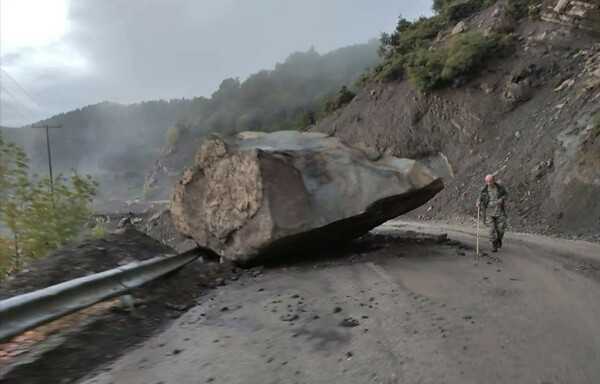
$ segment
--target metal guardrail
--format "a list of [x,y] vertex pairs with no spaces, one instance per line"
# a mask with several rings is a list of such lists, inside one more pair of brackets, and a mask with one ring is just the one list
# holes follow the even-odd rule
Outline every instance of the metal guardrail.
[[25,331],[112,297],[121,295],[130,290],[175,270],[201,257],[201,251],[196,249],[173,256],[162,256],[139,262],[129,264],[118,268],[68,281],[36,291],[0,301],[0,342],[5,342]]

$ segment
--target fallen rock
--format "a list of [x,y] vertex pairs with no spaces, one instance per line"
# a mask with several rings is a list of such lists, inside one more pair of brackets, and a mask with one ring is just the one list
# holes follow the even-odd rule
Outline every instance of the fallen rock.
[[130,217],[123,217],[119,222],[117,226],[117,228],[122,228],[126,226],[124,225],[131,224],[131,220]]
[[161,211],[154,213],[148,220],[148,225],[152,224],[153,223],[157,222],[164,213],[166,211]]
[[291,322],[299,319],[299,316],[296,314],[287,314],[280,317],[280,318],[282,321]]
[[292,251],[314,247],[359,236],[386,221],[418,207],[428,201],[443,188],[443,178],[452,178],[452,171],[446,158],[441,154],[416,160],[384,156],[374,162],[360,149],[347,146],[336,138],[319,133],[301,133],[294,130],[274,133],[245,132],[233,137],[214,137],[206,141],[196,156],[196,166],[187,170],[174,188],[170,208],[174,226],[185,235],[194,239],[200,246],[208,248],[226,258],[244,264],[275,255],[285,255]]
[[518,83],[511,83],[506,84],[505,89],[503,94],[506,99],[515,102],[524,102],[530,100],[532,96],[532,92],[525,82]]
[[559,92],[566,88],[569,88],[573,86],[575,82],[575,80],[573,79],[568,79],[564,81],[559,85],[559,86],[554,89],[555,92]]
[[340,325],[346,327],[355,327],[359,325],[360,325],[359,321],[351,317],[343,319],[340,323]]
[[463,21],[459,21],[452,30],[451,34],[454,35],[462,33],[466,31],[467,30],[467,26],[466,25]]
[[559,0],[555,7],[554,8],[554,12],[560,13],[561,12],[565,9],[569,2],[569,0]]

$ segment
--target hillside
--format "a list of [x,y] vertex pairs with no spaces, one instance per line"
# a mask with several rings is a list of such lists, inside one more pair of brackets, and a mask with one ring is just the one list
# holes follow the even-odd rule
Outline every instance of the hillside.
[[177,124],[168,129],[166,144],[147,177],[145,189],[153,197],[168,198],[171,188],[184,167],[189,164],[204,137],[212,132],[227,134],[248,130],[271,131],[294,129],[304,130],[321,118],[344,106],[352,99],[355,82],[364,71],[382,63],[377,54],[378,42],[374,40],[366,44],[359,44],[338,49],[322,55],[312,49],[291,54],[284,62],[276,64],[273,70],[264,70],[252,75],[242,83],[237,79],[225,79],[211,98],[197,98],[188,112]]
[[[267,131],[303,128],[315,122],[319,117],[340,107],[354,95],[350,90],[360,74],[380,63],[377,53],[377,40],[368,43],[349,46],[321,55],[313,49],[291,54],[284,62],[276,64],[274,69],[260,71],[242,82],[238,78],[225,79],[210,98],[198,97],[191,100],[182,99],[150,101],[131,105],[104,102],[54,116],[37,124],[63,125],[50,131],[55,173],[66,172],[75,167],[79,172],[92,175],[100,184],[101,199],[127,199],[135,197],[159,198],[165,195],[160,193],[172,185],[173,177],[179,174],[180,166],[163,181],[160,188],[151,180],[145,183],[144,177],[158,155],[160,160],[173,155],[178,161],[193,156],[199,142],[209,132],[228,133],[250,129]],[[1,128],[0,131],[7,141],[15,143],[24,148],[31,159],[31,167],[35,172],[47,173],[46,140],[42,130],[25,127],[20,129]]]
[[[411,157],[441,151],[449,158],[456,176],[431,203],[410,215],[423,219],[465,220],[476,216],[474,202],[486,174],[496,172],[511,194],[509,221],[511,229],[600,241],[600,203],[596,197],[600,186],[600,5],[596,2],[511,0],[492,1],[482,0],[448,1],[434,1],[435,16],[410,22],[400,18],[396,31],[382,35],[380,50],[384,62],[359,77],[361,89],[349,103],[327,114],[315,115],[317,122],[309,130],[329,133],[359,147],[375,149],[384,154]],[[166,199],[172,184],[183,168],[190,164],[199,145],[193,134],[187,132],[156,161],[146,181]],[[226,131],[234,132],[243,128],[231,123]]]
[[[600,22],[596,22],[600,6],[597,2],[529,1],[522,17],[516,17],[506,10],[518,1],[499,1],[466,18],[458,25],[452,24],[431,38],[431,55],[436,55],[469,33],[511,35],[511,41],[508,53],[489,52],[466,71],[423,91],[418,90],[422,76],[411,71],[410,56],[402,56],[408,63],[408,72],[395,77],[389,75],[393,61],[389,60],[372,75],[375,80],[369,83],[346,108],[319,123],[313,130],[330,133],[354,144],[378,149],[381,153],[408,157],[439,150],[448,156],[456,176],[432,202],[413,214],[422,219],[449,219],[475,216],[474,201],[487,173],[497,172],[510,193],[509,220],[511,230],[557,233],[589,239],[600,240],[600,94],[600,37],[589,29],[600,29]],[[434,73],[434,66],[421,66]]]
[[[191,104],[191,100],[178,99],[143,102],[131,105],[124,105],[106,102],[88,106],[54,116],[36,124],[62,125],[62,128],[50,129],[50,135],[53,165],[56,173],[67,172],[73,168],[83,173],[90,174],[99,181],[105,193],[113,192],[117,196],[132,193],[140,193],[146,164],[150,163],[164,142],[164,130],[186,113]],[[47,169],[46,139],[43,130],[24,127],[17,129],[3,128],[1,132],[7,141],[14,142],[23,148],[31,159],[31,166],[34,171],[45,173]]]

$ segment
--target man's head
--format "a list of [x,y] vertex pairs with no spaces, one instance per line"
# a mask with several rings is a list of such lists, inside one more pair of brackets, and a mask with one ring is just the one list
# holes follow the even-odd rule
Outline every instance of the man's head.
[[490,174],[488,175],[486,175],[485,180],[486,185],[490,187],[494,185],[495,181],[494,176]]

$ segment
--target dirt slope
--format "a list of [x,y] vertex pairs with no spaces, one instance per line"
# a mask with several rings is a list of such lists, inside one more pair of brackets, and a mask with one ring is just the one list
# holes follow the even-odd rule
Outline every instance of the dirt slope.
[[[37,328],[15,338],[11,342],[0,344],[0,383],[73,383],[92,369],[109,362],[165,327],[195,304],[197,299],[210,287],[215,287],[214,279],[231,275],[231,268],[227,265],[212,264],[207,266],[199,262],[194,262],[181,269],[129,292],[133,298],[135,309],[133,313],[119,301],[109,300]],[[10,280],[0,284],[0,299],[19,295],[72,279],[165,254],[174,254],[175,250],[137,231],[130,226],[119,232],[102,239],[84,239],[57,250],[45,259],[33,264]]]
[[[459,87],[423,94],[415,90],[408,81],[370,84],[342,111],[317,125],[312,130],[330,133],[356,145],[374,147],[383,153],[407,157],[440,150],[447,155],[454,168],[456,177],[432,202],[415,213],[420,218],[450,218],[463,215],[474,215],[473,203],[487,173],[499,171],[500,179],[508,188],[511,195],[509,210],[511,228],[520,230],[579,236],[600,241],[600,201],[597,197],[600,187],[600,129],[592,124],[595,115],[600,113],[600,39],[576,29],[541,21],[535,22],[526,21],[519,25],[516,52],[507,58],[491,60],[480,76]],[[491,9],[466,22],[471,30],[489,23],[493,13]]]

